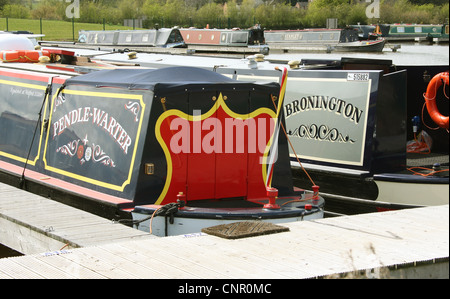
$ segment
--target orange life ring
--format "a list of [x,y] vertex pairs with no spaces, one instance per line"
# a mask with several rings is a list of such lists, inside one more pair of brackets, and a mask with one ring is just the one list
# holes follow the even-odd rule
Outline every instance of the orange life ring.
[[0,51],[0,59],[4,62],[18,62],[25,63],[30,62],[34,63],[39,61],[39,57],[44,56],[50,57],[50,55],[49,51],[45,50],[16,50],[14,51]]
[[429,83],[427,89],[426,93],[424,93],[425,102],[427,107],[428,112],[433,121],[440,127],[449,130],[449,116],[444,116],[439,112],[435,101],[437,90],[442,84],[449,85],[449,72],[443,72],[434,76]]

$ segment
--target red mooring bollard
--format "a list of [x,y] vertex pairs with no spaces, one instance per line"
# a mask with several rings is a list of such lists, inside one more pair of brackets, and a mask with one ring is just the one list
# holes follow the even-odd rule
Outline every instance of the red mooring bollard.
[[271,187],[266,189],[267,191],[267,195],[269,199],[269,203],[264,205],[264,208],[267,209],[280,209],[280,207],[277,203],[276,205],[276,199],[278,195],[278,190],[275,188],[271,188]]

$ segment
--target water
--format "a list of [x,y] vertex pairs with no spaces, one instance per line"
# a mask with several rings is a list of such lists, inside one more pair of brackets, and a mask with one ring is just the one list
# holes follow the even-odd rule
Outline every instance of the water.
[[[411,43],[390,43],[393,44],[400,44],[401,48],[394,53],[390,48],[386,48],[380,53],[350,53],[352,52],[340,53],[337,52],[333,53],[298,53],[276,54],[271,54],[266,57],[269,59],[296,60],[307,59],[339,59],[343,57],[365,58],[391,60],[397,65],[449,65],[449,47],[448,43],[444,44],[434,45]],[[2,245],[0,239],[0,258],[6,257],[17,256],[22,254]]]
[[22,254],[12,249],[1,244],[0,245],[0,259],[6,257],[21,256]]
[[389,60],[393,60],[393,64],[401,66],[408,65],[449,65],[449,43],[428,45],[430,44],[410,43],[402,43],[390,42],[391,45],[401,45],[401,48],[394,52],[386,46],[382,52],[376,53],[353,53],[349,52],[313,53],[297,53],[275,54],[271,54],[267,55],[267,59],[299,60],[304,59],[339,59],[343,57],[364,58]]

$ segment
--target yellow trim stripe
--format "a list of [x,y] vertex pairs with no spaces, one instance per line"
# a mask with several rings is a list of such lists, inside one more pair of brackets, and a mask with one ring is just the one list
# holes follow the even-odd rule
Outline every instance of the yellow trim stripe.
[[[41,147],[42,141],[42,134],[39,138],[39,142],[38,151],[34,160],[28,160],[28,163],[26,158],[18,156],[8,153],[1,151],[0,150],[0,155],[23,163],[27,163],[26,162],[30,165],[34,166],[39,158],[40,154]],[[2,84],[22,87],[27,88],[40,90],[45,91],[45,90],[47,86],[43,86],[35,84],[23,83],[14,81],[4,80],[0,80],[0,84]],[[41,131],[42,133],[43,129],[44,122],[42,122]],[[48,96],[48,94],[45,99],[45,102],[47,102]],[[45,112],[44,114],[44,120],[45,118]]]

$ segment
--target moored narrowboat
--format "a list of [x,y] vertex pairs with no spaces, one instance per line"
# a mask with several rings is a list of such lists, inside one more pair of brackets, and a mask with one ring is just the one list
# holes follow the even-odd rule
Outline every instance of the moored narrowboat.
[[244,47],[254,45],[261,45],[265,43],[264,38],[264,30],[260,28],[241,29],[237,28],[231,29],[216,29],[184,28],[180,28],[181,36],[182,34],[184,40],[187,45],[205,45],[228,46],[237,46]]
[[266,30],[264,33],[265,39],[267,43],[272,49],[281,48],[288,46],[292,48],[305,49],[311,48],[317,50],[317,47],[326,47],[327,52],[334,51],[370,52],[380,52],[384,49],[385,41],[382,37],[375,40],[369,40],[369,38],[361,40],[356,29],[352,28],[345,28],[343,29],[315,29],[293,30]]
[[187,28],[180,28],[180,32],[186,45],[191,49],[197,52],[241,53],[245,54],[260,53],[267,55],[269,52],[269,47],[265,44],[264,35],[264,30],[255,25],[253,28],[245,29],[235,28],[231,29]]
[[175,48],[186,47],[180,32],[177,28],[162,28],[158,29],[127,30],[102,30],[94,31],[80,30],[79,33],[78,42],[83,44],[90,45],[119,46],[157,47],[168,48]]
[[427,41],[432,43],[437,42],[448,42],[449,34],[449,26],[448,22],[443,24],[388,24],[366,25],[350,25],[351,28],[355,28],[359,33],[362,38],[367,39],[375,32],[388,41]]
[[238,81],[211,71],[189,67],[170,67],[158,69],[107,69],[79,76],[72,72],[58,71],[43,64],[5,62],[0,65],[0,85],[2,92],[0,118],[0,176],[3,181],[58,200],[102,216],[134,224],[139,228],[160,236],[198,232],[202,227],[245,220],[259,220],[273,223],[304,220],[323,217],[323,199],[316,193],[309,193],[293,187],[286,136],[279,133],[279,125],[284,122],[281,110],[282,96],[279,83],[254,83]]
[[[448,204],[449,183],[448,170],[448,130],[444,128],[435,129],[425,105],[424,95],[431,79],[438,74],[448,71],[448,65],[395,65],[391,60],[352,58],[343,57],[339,59],[305,59],[289,62],[292,68],[289,72],[284,103],[287,133],[294,149],[290,148],[291,162],[295,186],[308,186],[310,179],[304,172],[305,168],[320,188],[321,194],[327,202],[325,212],[336,214],[352,214],[433,205]],[[238,60],[208,57],[178,57],[159,55],[157,61],[152,54],[140,53],[135,61],[148,67],[158,68],[170,65],[195,65],[221,73],[238,80],[249,81],[260,80],[274,82],[278,77],[273,65],[283,66],[282,61],[273,62],[256,59]],[[445,115],[449,105],[444,96],[449,94],[447,84],[441,84],[437,91],[435,100],[439,114]],[[416,153],[410,149],[410,143],[418,139],[423,146],[422,136],[426,134],[432,139],[432,146],[423,153]],[[101,55],[105,62],[123,61],[123,54]],[[413,125],[412,120],[419,116],[419,123]]]

